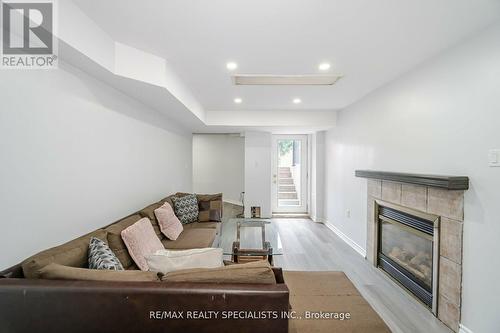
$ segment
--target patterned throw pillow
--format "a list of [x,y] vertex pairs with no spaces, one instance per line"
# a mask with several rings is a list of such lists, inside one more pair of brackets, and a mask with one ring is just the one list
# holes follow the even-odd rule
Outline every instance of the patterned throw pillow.
[[198,221],[198,215],[199,211],[197,198],[195,194],[190,194],[182,197],[176,197],[172,198],[174,205],[175,213],[179,219],[182,224],[186,224]]
[[112,251],[106,243],[98,238],[92,237],[89,244],[88,255],[88,265],[90,269],[96,269],[119,270],[124,270],[122,265],[119,260]]
[[213,221],[220,222],[222,218],[222,196],[208,200],[204,200],[200,199],[199,204],[199,216],[198,218],[199,222],[206,222]]

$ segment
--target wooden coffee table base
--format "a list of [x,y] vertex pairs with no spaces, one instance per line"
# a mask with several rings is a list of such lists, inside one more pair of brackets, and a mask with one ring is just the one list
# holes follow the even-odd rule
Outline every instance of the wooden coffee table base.
[[273,260],[272,249],[269,243],[266,242],[265,249],[240,249],[239,246],[240,246],[239,242],[233,242],[233,250],[232,261],[235,263],[245,263],[263,260],[268,260],[271,265],[273,265]]

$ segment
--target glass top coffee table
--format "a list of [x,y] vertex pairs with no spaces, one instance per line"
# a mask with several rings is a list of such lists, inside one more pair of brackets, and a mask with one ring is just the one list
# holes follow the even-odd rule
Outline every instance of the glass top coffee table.
[[269,219],[256,219],[234,218],[223,222],[221,228],[221,233],[220,246],[223,250],[223,255],[230,255],[233,262],[240,263],[266,259],[272,264],[274,256],[283,254],[283,249],[278,229],[276,223]]

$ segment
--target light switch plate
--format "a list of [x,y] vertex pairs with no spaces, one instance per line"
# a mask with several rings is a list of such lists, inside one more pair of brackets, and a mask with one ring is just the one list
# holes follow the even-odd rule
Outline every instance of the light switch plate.
[[500,149],[491,149],[493,150],[489,150],[488,156],[489,164],[490,167],[500,167]]

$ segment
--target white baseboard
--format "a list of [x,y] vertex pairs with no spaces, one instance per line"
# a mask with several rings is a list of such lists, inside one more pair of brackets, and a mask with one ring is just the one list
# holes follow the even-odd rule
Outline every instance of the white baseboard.
[[466,327],[462,324],[460,324],[459,327],[459,333],[473,333],[473,331]]
[[321,223],[325,223],[325,219],[318,217],[314,216],[310,216],[310,219],[314,222]]
[[240,206],[242,206],[242,203],[235,200],[233,200],[223,199],[224,202],[235,205]]
[[336,227],[332,224],[329,222],[325,220],[323,223],[345,242],[364,258],[366,257],[366,251],[360,245],[355,242]]

